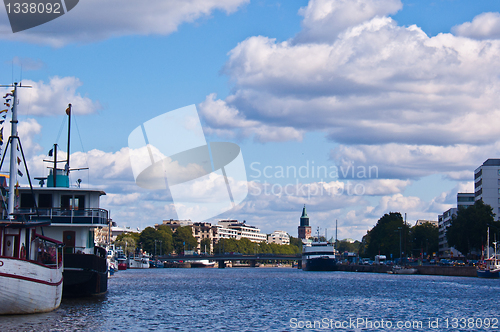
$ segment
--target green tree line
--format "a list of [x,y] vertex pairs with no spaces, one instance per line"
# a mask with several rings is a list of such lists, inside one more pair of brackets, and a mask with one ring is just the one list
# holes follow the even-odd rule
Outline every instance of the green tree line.
[[[132,254],[138,247],[151,254],[155,254],[155,245],[157,255],[167,255],[174,252],[180,254],[187,250],[195,250],[197,247],[197,240],[193,237],[191,226],[178,227],[174,234],[168,225],[161,225],[156,229],[152,227],[148,227],[139,233],[124,233],[119,235],[114,243],[115,245],[123,248],[127,255]],[[296,254],[302,252],[302,243],[300,239],[291,237],[289,245],[268,244],[265,242],[258,243],[252,242],[245,237],[240,240],[230,239],[221,239],[214,247],[213,252],[214,254],[231,252],[244,254],[263,253],[286,254]],[[210,255],[210,239],[206,238],[201,241],[201,251],[203,254],[206,250]]]
[[438,239],[439,235],[437,227],[429,223],[411,227],[405,223],[400,212],[391,212],[381,217],[373,228],[364,236],[360,245],[359,253],[361,257],[368,257],[373,258],[377,255],[385,255],[394,259],[399,258],[401,254],[404,257],[418,257],[423,252],[428,256],[438,252]]

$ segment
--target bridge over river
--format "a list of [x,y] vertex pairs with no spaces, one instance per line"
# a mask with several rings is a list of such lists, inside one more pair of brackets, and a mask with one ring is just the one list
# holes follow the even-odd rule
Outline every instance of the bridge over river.
[[251,266],[255,266],[257,261],[302,261],[302,255],[300,254],[291,255],[281,254],[222,254],[206,255],[200,254],[202,255],[187,255],[165,256],[158,256],[157,259],[161,261],[168,262],[174,262],[183,261],[187,262],[192,261],[207,260],[216,261],[220,267],[225,267],[225,262],[230,261],[232,262],[237,261],[248,261]]

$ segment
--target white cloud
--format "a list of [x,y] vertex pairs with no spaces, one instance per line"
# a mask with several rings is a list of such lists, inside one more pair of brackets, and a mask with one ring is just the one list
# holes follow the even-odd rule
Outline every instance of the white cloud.
[[397,144],[393,143],[380,145],[339,145],[331,151],[331,159],[346,169],[350,166],[377,167],[380,178],[418,178],[433,174],[440,173],[450,179],[463,181],[473,179],[473,171],[487,159],[500,154],[500,141],[489,145],[477,146],[466,144],[459,144],[448,146]]
[[486,12],[488,13],[483,13],[473,18],[472,22],[467,22],[453,27],[451,30],[455,35],[460,36],[481,40],[486,39],[500,39],[500,13],[492,12]]
[[285,127],[265,125],[257,121],[248,121],[236,108],[229,106],[224,100],[215,100],[216,94],[210,94],[199,106],[200,113],[204,119],[207,125],[203,128],[207,134],[215,134],[219,136],[234,138],[239,129],[238,135],[245,137],[254,136],[254,139],[259,142],[267,142],[271,141],[278,142],[291,140],[302,141],[304,132],[305,131],[291,127]]
[[[182,0],[148,0],[147,2],[134,0],[86,0],[80,2],[68,13],[52,21],[34,28],[13,34],[4,33],[1,37],[12,40],[29,42],[41,44],[47,44],[57,47],[74,42],[92,42],[120,36],[135,35],[167,35],[176,31],[181,24],[193,22],[202,17],[209,17],[215,10],[220,10],[229,14],[235,11],[250,0],[192,0],[188,1]],[[6,13],[0,16],[0,30],[5,31],[11,31]]]
[[[75,91],[84,84],[77,77],[63,77],[53,76],[49,82],[40,81],[36,82],[29,80],[23,80],[22,86],[31,86],[31,88],[18,88],[18,98],[20,102],[18,109],[19,115],[42,116],[63,115],[70,102],[73,106],[72,110],[76,114],[87,114],[95,112],[101,108],[100,103],[78,93]],[[0,93],[4,94],[12,89],[0,88]]]
[[400,0],[339,0],[335,1],[327,0],[311,0],[306,7],[301,8],[299,12],[304,18],[302,23],[303,31],[294,39],[299,42],[318,42],[331,42],[335,40],[338,34],[347,28],[354,26],[378,16],[385,16],[389,14],[394,14],[402,8],[402,4]]

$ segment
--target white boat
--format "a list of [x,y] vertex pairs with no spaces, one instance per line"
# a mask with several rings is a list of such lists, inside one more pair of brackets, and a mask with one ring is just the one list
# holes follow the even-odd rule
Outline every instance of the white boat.
[[15,179],[18,173],[17,167],[18,163],[17,148],[23,149],[17,135],[17,84],[14,84],[14,90],[3,98],[12,97],[12,130],[13,136],[10,137],[6,149],[10,146],[10,156],[9,197],[6,212],[4,209],[6,201],[4,195],[7,180],[7,176],[1,177],[1,209],[2,219],[0,223],[0,314],[31,314],[51,311],[59,307],[61,301],[63,285],[62,243],[37,233],[35,229],[39,229],[50,224],[50,221],[36,221],[28,222],[23,215],[19,214],[14,208],[16,204]]
[[307,244],[303,246],[302,258],[302,270],[307,271],[333,271],[337,270],[337,266],[335,253],[335,249],[330,243],[326,242],[313,242]]
[[487,259],[482,261],[477,268],[477,276],[480,278],[489,278],[496,279],[500,278],[500,262],[497,256],[497,242],[493,242],[494,246],[494,254],[491,258],[489,252],[489,228],[488,226],[487,241]]
[[128,259],[127,260],[127,268],[132,269],[143,269],[150,268],[149,257],[148,255],[142,253],[138,253],[135,255],[129,255]]
[[215,263],[214,261],[204,260],[197,260],[189,262],[191,263],[191,268],[211,268],[215,267]]
[[398,266],[394,266],[391,271],[388,271],[389,274],[403,274],[407,275],[416,274],[418,273],[418,270],[415,268],[404,267]]

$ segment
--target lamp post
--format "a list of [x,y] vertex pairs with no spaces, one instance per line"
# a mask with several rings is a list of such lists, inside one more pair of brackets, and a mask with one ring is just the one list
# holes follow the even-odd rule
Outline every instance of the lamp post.
[[401,241],[402,237],[402,227],[398,227],[398,228],[400,235],[400,264],[402,264],[402,239]]

